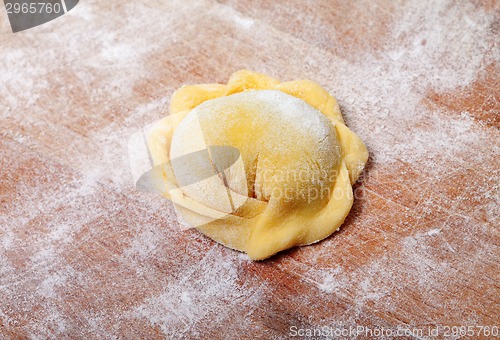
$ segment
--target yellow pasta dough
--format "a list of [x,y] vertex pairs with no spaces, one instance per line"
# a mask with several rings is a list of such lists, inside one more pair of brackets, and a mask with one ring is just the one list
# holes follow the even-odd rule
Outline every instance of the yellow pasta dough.
[[368,152],[362,141],[345,124],[335,99],[319,85],[309,80],[302,80],[281,83],[270,77],[242,69],[233,74],[226,85],[208,84],[185,86],[176,91],[171,99],[170,114],[155,125],[150,133],[148,143],[152,160],[156,166],[162,194],[171,200],[187,225],[196,228],[209,237],[225,246],[245,252],[251,259],[261,260],[288,248],[314,243],[330,235],[340,227],[351,208],[353,200],[352,185],[357,179],[368,158]]

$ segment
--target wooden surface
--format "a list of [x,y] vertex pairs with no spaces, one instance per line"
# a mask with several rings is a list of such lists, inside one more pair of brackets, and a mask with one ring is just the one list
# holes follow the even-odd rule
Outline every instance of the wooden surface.
[[[309,329],[363,327],[423,327],[441,325],[499,326],[500,309],[499,190],[500,147],[498,43],[500,12],[498,1],[304,1],[164,1],[130,2],[85,0],[66,15],[37,28],[12,34],[3,8],[0,17],[0,338],[236,338],[288,338],[291,327]],[[372,156],[360,183],[356,185],[357,200],[341,231],[319,244],[288,251],[263,262],[251,262],[243,255],[212,242],[194,230],[181,231],[171,205],[158,197],[135,191],[127,156],[127,139],[143,126],[158,120],[173,91],[185,83],[224,82],[232,72],[245,67],[284,80],[308,78],[319,82],[337,97],[349,126],[363,138]]]

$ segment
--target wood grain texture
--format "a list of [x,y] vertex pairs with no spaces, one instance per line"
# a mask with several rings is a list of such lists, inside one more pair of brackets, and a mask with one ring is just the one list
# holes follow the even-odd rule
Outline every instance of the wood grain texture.
[[[5,11],[0,11],[0,338],[93,338],[288,338],[291,327],[345,329],[350,327],[423,328],[440,325],[500,325],[499,173],[500,165],[498,34],[500,7],[497,1],[452,2],[400,1],[241,1],[150,1],[146,3],[87,0],[59,19],[21,33],[11,34]],[[251,262],[243,255],[212,242],[194,230],[181,231],[172,206],[161,198],[135,190],[127,153],[128,138],[144,126],[159,120],[173,90],[186,83],[225,82],[231,73],[244,67],[284,80],[307,78],[315,80],[336,96],[349,126],[366,142],[372,158],[356,187],[355,204],[340,232],[315,245],[289,250],[262,262]]]

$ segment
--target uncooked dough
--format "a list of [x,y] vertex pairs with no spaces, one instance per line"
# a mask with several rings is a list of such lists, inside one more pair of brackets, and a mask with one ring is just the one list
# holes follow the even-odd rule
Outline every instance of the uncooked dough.
[[340,227],[352,206],[353,201],[352,184],[356,181],[368,158],[368,152],[362,141],[345,124],[335,99],[318,84],[309,80],[302,80],[281,83],[270,77],[245,70],[233,74],[226,85],[208,84],[185,86],[176,91],[171,99],[170,114],[155,125],[150,133],[148,143],[152,159],[158,170],[162,194],[172,200],[185,223],[225,246],[247,253],[251,259],[261,260],[288,248],[314,243],[329,236]]

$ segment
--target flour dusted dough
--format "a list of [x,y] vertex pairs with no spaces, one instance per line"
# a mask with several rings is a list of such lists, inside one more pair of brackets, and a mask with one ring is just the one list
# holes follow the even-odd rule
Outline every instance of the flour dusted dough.
[[[232,75],[227,85],[211,84],[184,86],[174,93],[170,107],[171,115],[160,121],[149,134],[149,146],[154,165],[164,165],[161,177],[167,188],[162,193],[172,200],[185,221],[219,243],[247,253],[254,260],[264,259],[280,251],[294,246],[314,243],[330,235],[339,228],[350,210],[353,201],[352,184],[356,181],[368,158],[367,150],[361,140],[344,123],[335,99],[324,89],[312,81],[304,80],[281,83],[275,79],[243,69]],[[228,158],[234,159],[229,164],[221,165]],[[217,155],[214,150],[224,150]],[[193,176],[200,181],[191,181]]]

